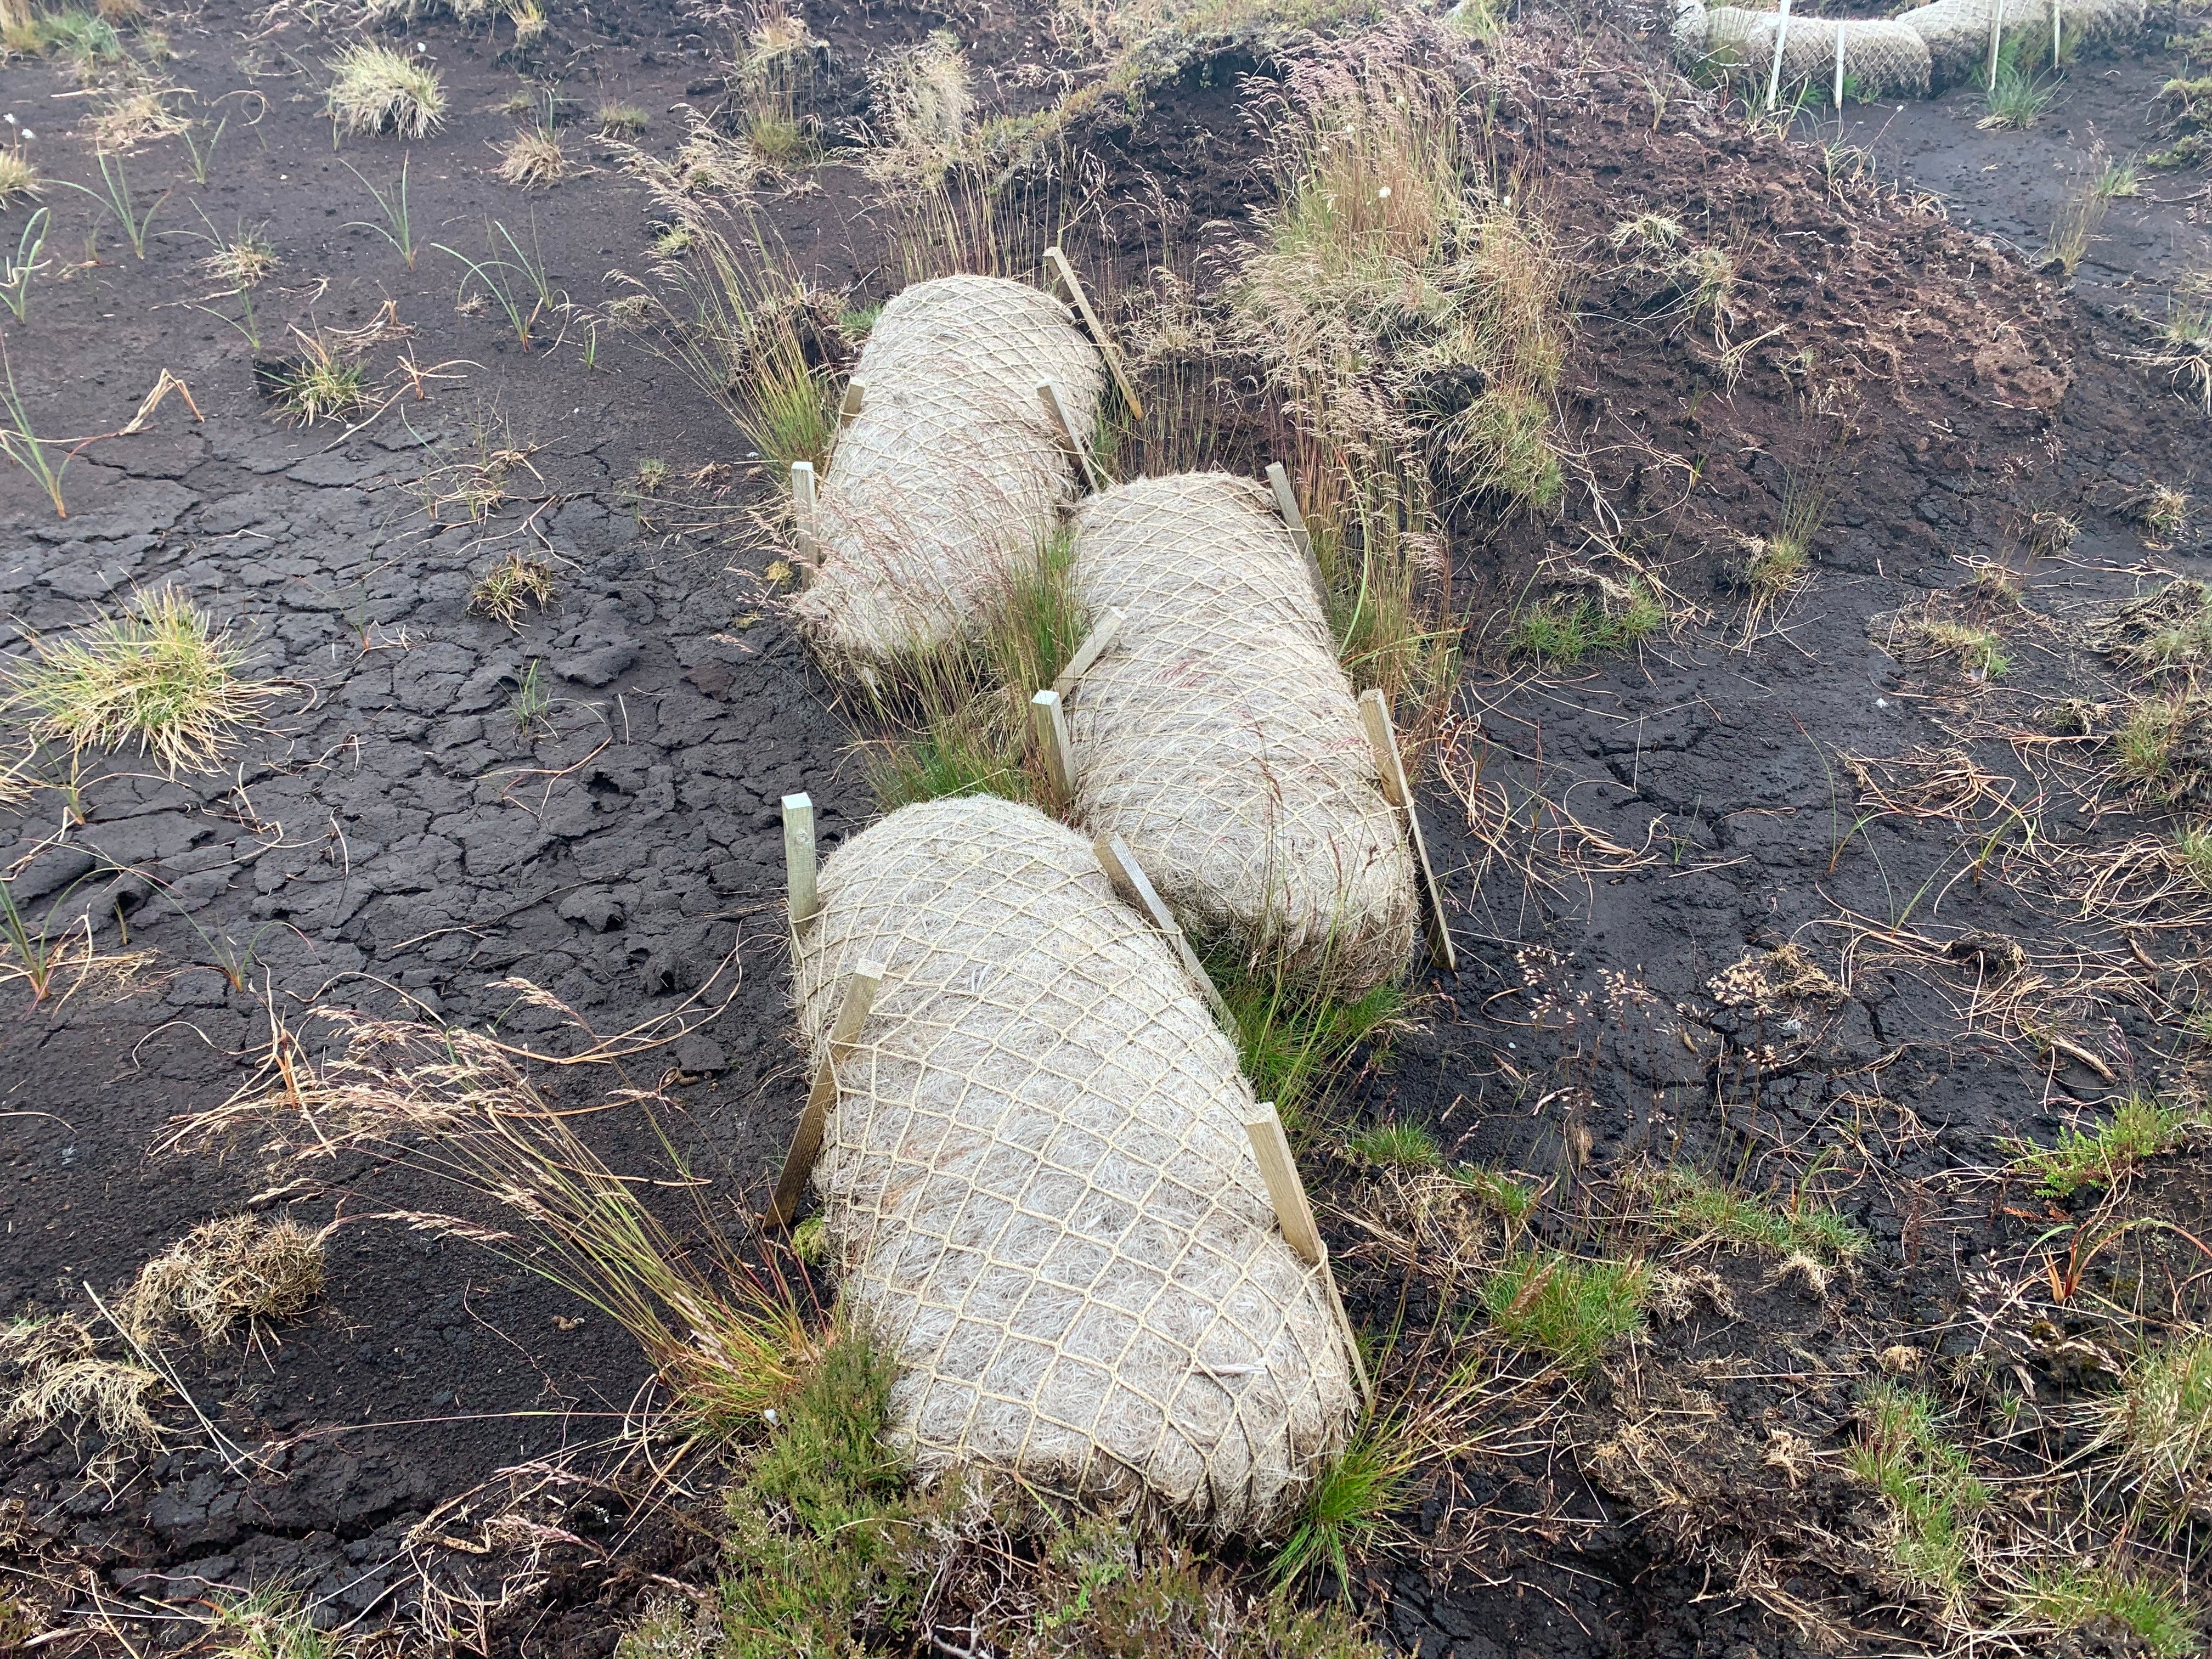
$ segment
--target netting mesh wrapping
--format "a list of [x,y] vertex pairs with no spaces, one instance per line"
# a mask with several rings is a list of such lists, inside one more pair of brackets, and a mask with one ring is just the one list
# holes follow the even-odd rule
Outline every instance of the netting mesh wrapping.
[[872,329],[854,374],[865,386],[863,407],[840,434],[820,490],[817,529],[823,568],[795,606],[803,630],[832,659],[887,665],[970,635],[998,601],[1011,573],[1048,539],[1074,493],[1074,464],[1039,402],[1038,382],[1054,383],[1076,434],[1087,436],[1093,424],[1105,373],[1099,355],[1058,301],[1020,282],[962,275],[913,285],[887,304]]
[[1356,992],[1394,975],[1413,949],[1418,903],[1403,824],[1387,799],[1304,556],[1258,484],[1218,472],[1139,480],[1085,499],[1075,513],[1073,590],[1089,616],[1117,608],[1125,618],[1112,646],[1066,699],[1077,789],[1073,819],[1096,834],[1119,833],[1189,933],[1281,960],[1291,975]]
[[[1837,20],[1802,15],[1792,15],[1783,44],[1783,88],[1808,83],[1820,94],[1832,87],[1839,40],[1844,52],[1844,70],[1861,98],[1886,94],[1923,96],[1930,89],[1930,58],[1926,45],[1916,31],[1893,20]],[[1758,77],[1771,68],[1779,23],[1777,13],[1717,5],[1705,13],[1705,55],[1723,63],[1744,65]]]
[[823,862],[819,915],[799,939],[794,979],[802,1043],[817,1061],[851,969],[871,958],[888,967],[859,1044],[842,1066],[815,1181],[845,1300],[898,1358],[893,1423],[926,1477],[955,1468],[998,1471],[1048,1494],[1166,1515],[1215,1534],[1266,1530],[1297,1503],[1321,1463],[1343,1447],[1358,1407],[1351,1361],[1322,1279],[1282,1241],[1243,1121],[1253,1101],[1235,1054],[1164,939],[1120,902],[1085,839],[1032,809],[990,796],[908,805],[866,830]]
[[[1938,0],[1900,14],[1896,21],[1912,28],[1927,43],[1936,85],[1948,85],[1985,74],[1993,8],[2002,5],[2002,35],[2008,39],[2025,33],[2031,44],[2030,64],[2038,55],[2047,62],[2052,12],[2050,0]],[[2136,33],[2142,28],[2146,13],[2146,0],[2062,0],[2058,9],[2063,41],[2069,47],[2089,47]]]
[[[2002,37],[2026,40],[2027,63],[2048,58],[2052,17],[2051,0],[1940,0],[1887,19],[1844,19],[1840,30],[1846,73],[1863,97],[1886,93],[1917,95],[1985,73],[1993,7],[2002,7]],[[1687,65],[1707,60],[1765,73],[1771,64],[1779,20],[1774,10],[1702,4],[1700,0],[1680,0],[1674,18],[1677,57]],[[1839,20],[1801,14],[1791,16],[1784,41],[1783,86],[1810,82],[1817,93],[1832,83]],[[2063,44],[2084,48],[2132,35],[2142,27],[2148,0],[2059,0],[2058,18]]]

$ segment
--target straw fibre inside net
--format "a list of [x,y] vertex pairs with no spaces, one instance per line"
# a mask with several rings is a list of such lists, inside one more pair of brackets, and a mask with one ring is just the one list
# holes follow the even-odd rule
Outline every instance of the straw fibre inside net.
[[1377,770],[1305,559],[1260,485],[1222,473],[1138,480],[1085,500],[1075,514],[1073,583],[1079,603],[1092,618],[1112,606],[1125,618],[1111,647],[1069,693],[1067,705],[1076,781],[1075,820],[1097,835],[1120,834],[1189,933],[1284,963],[1291,976],[1356,993],[1395,975],[1412,950],[1418,913],[1410,855],[1401,817],[1382,793]]
[[[1930,53],[1934,84],[1940,88],[1985,74],[1993,13],[2001,9],[2001,39],[2021,40],[2024,69],[2048,64],[2053,9],[2050,0],[1939,0],[1899,14],[1896,21],[1913,29],[1923,39]],[[2057,9],[2062,43],[2069,52],[2132,35],[2142,27],[2146,12],[2145,0],[2062,0]]]
[[[1852,84],[1847,95],[1864,99],[1883,94],[1924,96],[1929,88],[1929,56],[1919,34],[1902,23],[1887,20],[1843,20],[1793,14],[1784,35],[1781,87],[1784,92],[1808,84],[1816,96],[1825,97],[1832,85],[1838,47],[1843,47],[1844,74]],[[1704,14],[1704,52],[1691,54],[1747,69],[1755,80],[1770,71],[1780,24],[1778,13],[1717,5]]]
[[865,386],[862,408],[839,435],[818,495],[822,571],[795,605],[802,629],[827,656],[861,665],[887,665],[943,647],[974,632],[1001,599],[1010,575],[1049,539],[1074,492],[1073,463],[1039,400],[1039,382],[1054,384],[1076,434],[1087,438],[1095,419],[1104,374],[1099,354],[1058,301],[1021,282],[962,275],[911,286],[886,306],[871,331],[854,375]]
[[1212,1534],[1266,1531],[1295,1506],[1321,1464],[1344,1445],[1358,1405],[1350,1359],[1321,1278],[1282,1241],[1243,1121],[1253,1102],[1235,1054],[1164,939],[1119,902],[1086,842],[1030,807],[980,795],[912,805],[866,830],[823,862],[819,915],[800,935],[795,975],[801,1041],[817,1060],[852,969],[871,958],[888,968],[857,1048],[838,1069],[838,1094],[814,1177],[844,1299],[897,1357],[893,1422],[926,1477],[957,1468],[995,1472],[1063,1498],[1163,1515]]

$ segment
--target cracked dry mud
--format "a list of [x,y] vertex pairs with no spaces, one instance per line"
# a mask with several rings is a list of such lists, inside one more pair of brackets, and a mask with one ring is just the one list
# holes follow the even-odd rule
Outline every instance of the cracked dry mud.
[[[20,471],[0,477],[0,598],[23,633],[50,633],[167,584],[209,609],[282,681],[224,771],[163,778],[130,755],[88,764],[70,830],[53,788],[0,819],[14,898],[54,929],[87,917],[104,949],[153,952],[136,983],[0,1022],[0,1302],[11,1315],[103,1295],[194,1224],[246,1206],[337,1222],[324,1304],[255,1343],[173,1355],[185,1390],[257,1470],[196,1438],[86,1480],[84,1448],[59,1430],[0,1443],[0,1552],[77,1607],[201,1606],[211,1588],[280,1578],[367,1624],[419,1615],[426,1587],[484,1594],[523,1553],[545,1573],[469,1642],[495,1653],[604,1654],[653,1583],[711,1579],[715,1541],[612,1464],[649,1370],[629,1338],[596,1312],[481,1249],[391,1219],[452,1201],[412,1176],[344,1164],[326,1180],[272,1166],[249,1137],[216,1158],[152,1150],[171,1121],[238,1090],[261,1060],[272,1006],[422,1013],[572,1054],[576,1023],[524,1000],[510,981],[548,989],[599,1033],[684,1034],[623,1062],[678,1113],[660,1126],[709,1188],[712,1214],[742,1213],[781,1156],[802,1092],[788,1034],[779,797],[805,790],[827,846],[872,813],[853,738],[763,573],[777,556],[750,509],[769,498],[726,414],[635,335],[456,311],[490,220],[537,237],[553,287],[596,307],[641,269],[647,204],[612,150],[569,139],[584,171],[526,197],[496,182],[518,65],[450,22],[415,25],[446,78],[453,118],[434,141],[347,140],[317,118],[320,43],[250,41],[258,15],[226,0],[169,20],[173,75],[211,99],[249,87],[210,184],[173,140],[130,158],[140,191],[172,191],[137,260],[84,198],[51,191],[67,279],[43,281],[7,340],[40,430],[118,428],[166,368],[189,383],[204,422],[172,398],[143,434],[92,445],[65,477],[60,520]],[[2063,861],[2163,822],[2017,738],[2059,696],[2117,695],[2084,638],[2094,608],[2155,574],[2203,574],[2204,540],[2149,549],[2119,504],[2147,479],[2212,492],[2212,425],[2130,359],[2146,296],[2203,265],[2203,173],[2171,175],[2085,271],[2087,298],[2030,271],[2052,154],[2084,166],[2090,135],[1973,136],[1954,100],[1884,116],[1872,149],[1885,177],[1958,191],[1949,220],[1825,170],[1819,151],[1750,131],[1679,88],[1655,111],[1665,32],[1633,9],[1529,20],[1498,102],[1494,141],[1507,170],[1540,179],[1563,238],[1583,254],[1561,414],[1591,486],[1552,517],[1462,504],[1449,525],[1474,665],[1421,796],[1464,955],[1456,975],[1425,975],[1417,1028],[1357,1072],[1340,1103],[1348,1118],[1433,1126],[1447,1151],[1552,1182],[1562,1212],[1536,1224],[1560,1239],[1576,1194],[1641,1158],[1735,1169],[1754,1188],[1862,1147],[1840,1206],[1876,1242],[1845,1292],[1782,1281],[1744,1259],[1565,1407],[1583,1455],[1468,1458],[1407,1519],[1422,1547],[1376,1560],[1356,1592],[1389,1642],[1423,1656],[1846,1651],[1908,1642],[1910,1625],[1832,1540],[1869,1527],[1869,1499],[1838,1471],[1870,1356],[1992,1354],[1998,1375],[2048,1378],[2057,1362],[1977,1316],[2049,1222],[2016,1184],[1972,1180],[2121,1083],[2203,1067],[2179,1024],[2197,994],[2169,933],[2075,915],[2025,871],[1971,867],[2003,803],[2038,802],[2039,835]],[[1224,250],[1265,199],[1248,118],[1275,67],[1236,46],[1074,130],[1103,183],[1104,254],[1141,270],[1170,235]],[[264,221],[283,264],[259,293],[264,356],[289,326],[371,326],[389,301],[406,330],[370,349],[436,369],[360,431],[289,427],[183,232]],[[1679,624],[1631,655],[1539,675],[1498,649],[1531,584],[1626,517],[1661,548]],[[570,95],[646,105],[656,152],[682,135],[678,106],[714,103],[713,38],[673,11],[642,4],[557,20],[532,65]],[[805,9],[826,46],[817,93],[833,132],[866,112],[870,55],[949,24],[969,41],[1005,108],[1043,103],[1038,20],[1015,9]],[[1770,530],[1792,473],[1821,463],[1804,347],[1855,384],[1835,512],[1814,543],[1814,580],[1749,644],[1725,585],[1734,533]],[[1722,228],[1738,240],[1747,313],[1734,382],[1662,301],[1594,251],[1644,208]],[[833,151],[821,190],[769,193],[766,221],[820,286],[881,295],[881,228]],[[1347,1218],[1367,1200],[1360,1171],[1310,1170],[1355,1320],[1411,1342],[1446,1313]],[[1966,817],[1894,814],[1865,825],[1853,758],[1963,750],[1993,780]],[[1971,1012],[1982,960],[1928,951],[1966,931],[2025,942],[2065,1048]],[[51,177],[97,182],[57,63],[0,67],[0,90]],[[2014,657],[2001,683],[1978,684],[1901,641],[1895,619],[1930,605],[2000,625]],[[2062,508],[2081,525],[2030,572],[2021,609],[1996,611],[1965,591],[1967,557],[2018,552],[2026,514]],[[471,585],[508,551],[545,560],[558,592],[514,629],[466,611]],[[1716,982],[1790,941],[1838,987],[1730,1006]],[[2130,1201],[2201,1234],[2211,1196],[2193,1155],[2161,1164]],[[421,248],[411,268],[364,221],[407,155]],[[2095,106],[2097,137],[2141,118],[2166,59],[2149,47],[2109,67],[2131,89]],[[450,500],[458,469],[509,450],[507,499],[475,522]],[[592,1121],[617,1170],[665,1169],[653,1127],[617,1113]],[[1689,1503],[1638,1457],[1639,1429],[1687,1446],[1710,1474]],[[483,1530],[514,1484],[554,1530],[520,1551]],[[1228,459],[1267,460],[1265,412],[1241,411]],[[605,1081],[554,1070],[545,1086],[563,1104]],[[163,1648],[195,1628],[146,1620],[132,1639]],[[2185,1247],[2152,1240],[2143,1259],[2186,1277]],[[665,459],[678,482],[640,491],[638,465]]]

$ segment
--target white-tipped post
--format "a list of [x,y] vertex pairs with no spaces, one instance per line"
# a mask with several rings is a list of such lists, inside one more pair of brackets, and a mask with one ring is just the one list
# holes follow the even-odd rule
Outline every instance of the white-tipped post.
[[2006,0],[1990,0],[1991,11],[1986,78],[1986,88],[1993,92],[1998,71],[2003,12]]
[[817,505],[815,469],[811,462],[801,461],[792,464],[790,479],[793,509],[795,549],[800,559],[811,567],[818,569],[822,562],[817,529]]
[[1064,799],[1072,803],[1075,793],[1075,779],[1069,733],[1060,694],[1054,690],[1046,690],[1036,692],[1031,701],[1032,720],[1037,740],[1042,750],[1050,779]]
[[1764,107],[1771,112],[1775,107],[1778,99],[1780,78],[1790,22],[1791,0],[1780,0],[1773,55]]
[[809,794],[802,793],[781,797],[789,920],[794,934],[812,921],[819,908],[817,884],[817,856],[812,802]]

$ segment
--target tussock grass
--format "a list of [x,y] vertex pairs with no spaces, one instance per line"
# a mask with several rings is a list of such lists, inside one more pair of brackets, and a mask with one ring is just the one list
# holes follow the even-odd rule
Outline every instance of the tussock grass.
[[2011,666],[2001,636],[1991,629],[1945,620],[1917,619],[1906,625],[1905,632],[1913,641],[1932,653],[1951,658],[1969,678],[1990,681],[2002,677]]
[[494,173],[502,182],[525,190],[547,188],[568,175],[568,159],[556,135],[550,130],[531,130],[519,132],[495,148],[500,158]]
[[1659,632],[1667,623],[1666,611],[1644,583],[1632,580],[1620,597],[1610,593],[1540,601],[1520,612],[1505,634],[1505,648],[1509,655],[1530,659],[1547,668],[1574,667],[1594,655],[1628,650]]
[[1309,1133],[1310,1108],[1360,1048],[1385,1053],[1391,1040],[1408,1028],[1408,994],[1393,983],[1375,987],[1352,1001],[1340,1001],[1286,977],[1261,951],[1261,954],[1233,957],[1215,950],[1204,952],[1206,966],[1231,1013],[1242,1068],[1261,1099],[1273,1101],[1287,1131],[1295,1139]]
[[175,589],[161,588],[139,595],[128,611],[100,618],[68,636],[34,636],[28,658],[0,672],[0,695],[12,716],[25,720],[34,742],[66,744],[72,750],[118,750],[132,744],[173,776],[185,771],[209,772],[277,692],[276,685],[243,677],[246,649]]
[[2099,1626],[2116,1626],[2132,1634],[2154,1659],[2177,1659],[2203,1651],[2197,1621],[2186,1594],[2176,1587],[2137,1577],[2108,1566],[2077,1563],[2036,1570],[2013,1599],[2016,1613],[2069,1632]]
[[469,613],[488,617],[510,628],[519,629],[526,605],[543,609],[551,603],[556,590],[552,568],[544,561],[510,550],[473,583],[466,602]]
[[447,100],[434,69],[375,42],[357,42],[343,49],[328,65],[332,78],[325,93],[325,114],[338,132],[360,135],[388,132],[412,140],[425,138],[443,122]]
[[0,1369],[6,1376],[0,1386],[0,1426],[34,1433],[73,1420],[88,1424],[118,1447],[149,1449],[161,1444],[161,1432],[149,1404],[165,1386],[160,1376],[145,1367],[102,1358],[91,1330],[74,1316],[17,1322],[0,1330]]
[[891,183],[932,184],[940,181],[968,149],[975,107],[969,67],[957,35],[939,29],[915,47],[879,55],[869,66],[874,130],[879,143],[868,155],[866,164],[872,175]]
[[2091,1403],[2096,1448],[2112,1459],[2152,1512],[2166,1516],[2175,1523],[2206,1514],[2208,1482],[2212,1482],[2212,1335],[2200,1330],[2177,1338],[2138,1357],[2129,1367],[2121,1390]]
[[1587,1370],[1613,1342],[1640,1328],[1650,1290],[1650,1275],[1642,1263],[1607,1260],[1583,1260],[1558,1250],[1543,1249],[1513,1255],[1485,1284],[1483,1296],[1493,1330],[1510,1341],[1550,1354],[1571,1371]]
[[730,76],[743,131],[754,153],[772,168],[787,173],[811,160],[814,148],[813,123],[805,108],[811,85],[815,43],[802,21],[778,5],[763,7]]
[[[517,1231],[495,1230],[439,1212],[411,1216],[413,1224],[483,1244],[514,1265],[567,1290],[632,1335],[672,1395],[678,1418],[695,1431],[721,1439],[749,1431],[798,1384],[815,1346],[799,1308],[784,1281],[720,1247],[705,1267],[695,1261],[639,1196],[638,1185],[609,1170],[564,1114],[550,1107],[505,1048],[480,1033],[323,1010],[339,1046],[320,1059],[309,1058],[289,1032],[277,1033],[265,1071],[220,1108],[173,1130],[167,1146],[250,1127],[303,1161],[368,1150],[498,1204]],[[541,990],[517,983],[521,1006],[568,1012]],[[623,1103],[648,1109],[652,1097],[625,1092]],[[682,1161],[663,1143],[684,1185]]]
[[38,170],[19,148],[0,149],[0,208],[16,200],[34,198],[42,191],[43,183]]
[[1972,1473],[1966,1456],[1942,1431],[1942,1410],[1930,1395],[1887,1381],[1872,1386],[1863,1403],[1858,1443],[1846,1456],[1850,1471],[1878,1490],[1891,1506],[1892,1557],[1908,1578],[1948,1597],[1961,1596],[1972,1583],[1972,1521],[1990,1503],[1988,1487]]
[[1509,1240],[1522,1228],[1534,1213],[1540,1195],[1534,1188],[1507,1173],[1474,1165],[1458,1165],[1451,1172],[1453,1178],[1475,1194],[1478,1200],[1499,1217],[1506,1224]]
[[1702,1172],[1677,1167],[1656,1172],[1652,1178],[1653,1208],[1662,1231],[1692,1242],[1712,1239],[1783,1257],[1808,1255],[1829,1267],[1846,1264],[1863,1257],[1869,1247],[1868,1237],[1832,1210],[1796,1194],[1783,1206],[1740,1191]]
[[1433,1133],[1423,1126],[1391,1121],[1370,1126],[1346,1137],[1346,1149],[1366,1162],[1406,1169],[1424,1170],[1442,1168],[1443,1156]]
[[2156,542],[2176,537],[2186,527],[2192,500],[2185,491],[2170,484],[2149,482],[2131,493],[2119,503],[2119,511],[2137,524]]
[[639,105],[619,102],[607,102],[599,106],[594,118],[595,130],[604,137],[624,138],[635,137],[647,131],[650,122],[649,112]]
[[204,1341],[225,1341],[233,1326],[298,1319],[321,1294],[325,1281],[324,1243],[327,1231],[308,1230],[288,1217],[267,1220],[248,1214],[205,1223],[142,1267],[124,1305],[123,1316],[137,1340],[146,1342],[180,1320],[189,1322]]
[[227,239],[210,225],[208,237],[214,244],[216,251],[198,261],[199,269],[230,288],[241,289],[257,285],[273,273],[281,262],[264,226],[252,228],[240,227]]
[[[2212,669],[2212,586],[2184,577],[2154,591],[2118,604],[2092,630],[2092,640],[2119,669],[2154,681],[2176,675],[2196,675]],[[2166,493],[2179,499],[2159,503],[2155,499],[2146,507],[2142,521],[2151,528],[2154,513],[2167,533],[2179,529],[2186,514],[2186,497],[2175,491]]]
[[295,328],[293,332],[300,350],[296,356],[257,365],[257,377],[282,416],[309,427],[325,420],[345,421],[360,414],[367,407],[368,393],[366,365],[349,356],[342,346]]
[[1326,450],[1370,458],[1412,449],[1457,488],[1540,507],[1555,499],[1563,482],[1548,404],[1566,348],[1565,264],[1526,184],[1498,179],[1481,161],[1454,86],[1405,64],[1374,68],[1357,82],[1340,77],[1279,113],[1273,138],[1279,204],[1261,216],[1258,240],[1230,291],[1248,345],[1290,398],[1292,416]]
[[2033,125],[2050,105],[2054,88],[2030,70],[2023,68],[2008,53],[1984,95],[1987,112],[1976,125],[1984,129],[2025,130]]
[[312,1620],[305,1597],[295,1590],[271,1584],[222,1601],[207,1636],[216,1659],[345,1659],[350,1644],[343,1632],[319,1630]]
[[2072,277],[2089,249],[2108,213],[2112,195],[2103,188],[2105,177],[2099,173],[2067,191],[2057,212],[2042,254],[2041,267]]
[[1397,1418],[1373,1418],[1364,1424],[1352,1443],[1322,1472],[1307,1495],[1294,1525],[1273,1559],[1272,1571],[1279,1583],[1289,1585],[1324,1571],[1348,1588],[1353,1563],[1387,1540],[1394,1530],[1392,1514],[1405,1501],[1418,1459],[1407,1422]]
[[2015,1173],[2034,1177],[2038,1190],[2050,1198],[2066,1198],[2086,1187],[2110,1185],[2178,1144],[2185,1128],[2205,1121],[2202,1110],[2167,1106],[2154,1097],[2138,1092],[2127,1097],[2108,1120],[2090,1131],[2069,1127],[2051,1148],[2027,1147],[2011,1166]]

